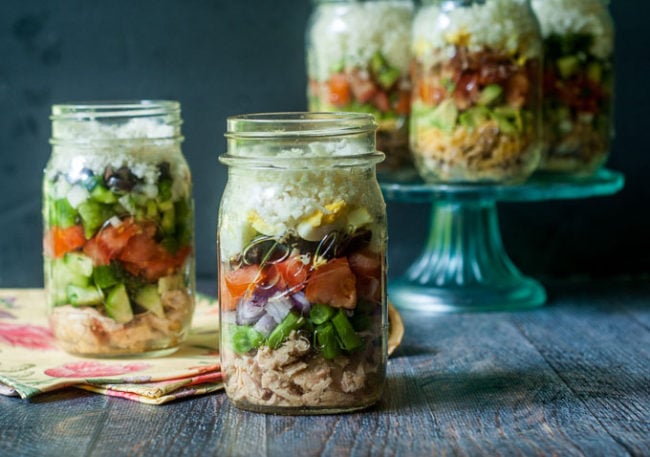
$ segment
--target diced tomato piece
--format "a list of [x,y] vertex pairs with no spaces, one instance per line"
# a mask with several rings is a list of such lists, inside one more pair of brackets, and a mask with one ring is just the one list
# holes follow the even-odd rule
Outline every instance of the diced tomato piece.
[[344,106],[350,103],[351,98],[350,95],[350,86],[347,75],[341,73],[330,75],[330,78],[327,83],[329,94],[329,102],[336,106]]
[[184,262],[191,250],[189,246],[180,249],[173,255],[146,233],[132,236],[118,258],[123,264],[126,269],[132,274],[141,276],[150,281],[156,280],[163,276],[173,274]]
[[383,258],[380,253],[375,253],[369,250],[364,250],[352,253],[348,257],[350,267],[356,278],[357,282],[356,290],[358,296],[369,300],[377,302],[381,300],[381,281]]
[[130,239],[137,234],[142,233],[143,229],[134,222],[133,218],[126,218],[117,227],[109,224],[100,230],[96,236],[97,241],[108,253],[111,258],[118,256],[127,245]]
[[303,289],[309,273],[310,266],[304,264],[300,256],[292,256],[281,262],[274,265],[274,266],[280,274],[286,288],[288,288],[295,292]]
[[391,110],[390,101],[386,93],[382,91],[378,91],[373,98],[373,104],[383,113],[389,112]]
[[96,266],[108,265],[111,259],[109,251],[99,243],[98,243],[96,238],[91,238],[93,239],[88,240],[83,247],[83,252],[89,257],[93,260],[93,264]]
[[354,72],[349,76],[350,87],[355,99],[361,103],[371,102],[378,92],[378,88],[373,81],[368,78],[370,77],[359,72]]
[[75,225],[64,229],[60,227],[53,227],[44,235],[43,244],[44,253],[49,257],[60,258],[68,252],[74,251],[82,247],[86,241],[83,228],[81,225]]
[[421,80],[418,85],[418,97],[423,103],[436,106],[442,102],[446,96],[446,91],[443,87],[432,84],[424,80]]
[[262,281],[266,278],[266,273],[259,265],[247,265],[225,274],[224,280],[226,288],[229,292],[232,300],[236,303],[247,291],[251,291],[256,284]]
[[353,309],[357,306],[356,278],[350,268],[347,258],[341,257],[330,260],[325,264],[312,271],[305,290],[306,297],[310,302],[325,304],[338,308]]
[[410,113],[411,95],[410,91],[400,91],[397,101],[395,104],[395,112],[399,115],[407,115]]
[[219,275],[219,279],[218,298],[220,306],[225,310],[232,311],[236,309],[237,303],[238,301],[234,299],[227,286],[225,278],[225,273],[220,269]]

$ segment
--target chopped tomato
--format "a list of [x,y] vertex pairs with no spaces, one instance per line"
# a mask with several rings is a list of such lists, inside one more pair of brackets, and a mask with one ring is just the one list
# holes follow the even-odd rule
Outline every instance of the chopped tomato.
[[378,88],[372,80],[366,74],[356,71],[350,75],[349,79],[350,81],[350,87],[355,99],[361,103],[367,103],[374,99],[374,98],[378,92]]
[[177,251],[176,254],[172,254],[154,240],[154,239],[143,233],[134,236],[130,238],[126,246],[118,257],[126,269],[133,275],[140,275],[150,281],[156,280],[163,276],[173,274],[175,270],[182,265],[190,251],[188,246]]
[[336,106],[344,106],[350,103],[350,85],[347,76],[341,72],[336,74],[333,74],[327,82],[329,94],[329,102]]
[[383,261],[382,256],[369,250],[353,252],[348,258],[350,267],[356,278],[357,282],[356,290],[358,296],[369,300],[377,302],[381,300],[381,295],[382,291],[381,286],[382,265]]
[[96,266],[108,265],[111,259],[109,251],[99,243],[98,243],[96,238],[91,238],[93,239],[88,240],[83,247],[83,252],[89,257],[93,260],[93,264]]
[[382,91],[378,91],[373,98],[373,104],[383,113],[389,112],[391,108],[389,99],[386,93]]
[[326,304],[336,308],[354,309],[357,304],[356,279],[350,268],[348,260],[344,257],[339,257],[331,260],[314,270],[310,275],[305,292],[307,299],[313,303],[317,303]]
[[309,265],[305,265],[299,256],[292,256],[282,262],[275,264],[274,266],[279,273],[284,283],[284,286],[295,292],[303,289],[309,273]]
[[143,229],[134,222],[133,218],[126,218],[117,227],[109,224],[100,230],[96,237],[97,243],[104,248],[111,258],[118,256],[127,245],[130,239],[137,234],[142,233]]
[[218,297],[219,303],[222,309],[232,311],[236,309],[237,301],[238,300],[234,300],[227,286],[225,278],[225,273],[220,270],[219,273],[219,280]]
[[49,257],[60,258],[66,253],[77,250],[83,246],[86,240],[84,234],[84,228],[80,225],[75,225],[67,228],[53,227],[44,235],[43,244],[44,253]]
[[395,105],[395,112],[399,115],[408,115],[410,112],[411,95],[409,91],[400,91],[399,96]]
[[257,265],[247,265],[225,274],[224,280],[226,288],[230,294],[231,300],[236,304],[243,295],[256,284],[264,280],[266,276],[266,272]]

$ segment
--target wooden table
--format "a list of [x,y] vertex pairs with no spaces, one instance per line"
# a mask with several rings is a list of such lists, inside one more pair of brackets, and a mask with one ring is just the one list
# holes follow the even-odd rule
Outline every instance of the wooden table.
[[345,415],[288,417],[256,414],[233,409],[223,392],[160,406],[153,406],[71,390],[44,395],[31,401],[0,397],[0,456],[214,456],[254,456],[379,455],[418,456],[441,455],[485,456],[512,455],[607,456],[650,455],[650,281],[644,282],[577,282],[549,285],[550,305],[530,312],[440,315],[425,316],[403,313],[406,329],[405,341],[390,360],[387,387],[383,400],[370,411]]

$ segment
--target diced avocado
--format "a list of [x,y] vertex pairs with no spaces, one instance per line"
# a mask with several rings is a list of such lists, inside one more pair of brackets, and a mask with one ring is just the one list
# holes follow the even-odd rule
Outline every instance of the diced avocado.
[[523,121],[520,110],[513,108],[504,106],[495,108],[492,114],[493,117],[497,122],[501,131],[506,134],[514,134],[523,131]]
[[132,311],[130,302],[125,285],[123,284],[118,284],[112,289],[110,291],[105,301],[105,308],[107,315],[119,323],[126,323],[132,320],[134,316]]
[[157,286],[147,285],[138,290],[134,299],[137,304],[150,311],[157,316],[162,318],[166,317],[163,308],[161,298],[159,294]]
[[111,204],[117,202],[117,197],[107,188],[101,184],[97,184],[92,190],[90,194],[91,198],[98,202],[107,204]]
[[588,64],[586,72],[588,80],[599,85],[602,81],[602,73],[603,73],[601,64],[597,62],[592,62]]
[[89,240],[95,233],[105,222],[108,219],[114,214],[111,207],[93,200],[87,200],[79,205],[78,210],[81,217],[85,236]]
[[497,101],[503,92],[503,88],[499,85],[495,84],[490,84],[483,89],[479,95],[477,102],[478,105],[487,106]]
[[105,289],[116,285],[119,281],[112,265],[102,265],[94,268],[93,273],[93,279],[96,286]]
[[57,226],[63,228],[68,228],[76,224],[76,219],[77,213],[70,204],[67,198],[60,198],[53,201],[53,203],[50,215],[50,226]]
[[69,303],[76,306],[85,306],[101,304],[104,298],[101,290],[94,286],[89,286],[85,287],[69,284],[66,288],[66,293]]
[[556,64],[562,78],[564,79],[568,79],[575,74],[576,74],[580,67],[580,63],[577,56],[570,55],[572,56],[567,56],[557,59]]
[[91,258],[81,253],[74,252],[70,252],[65,254],[63,258],[63,262],[68,269],[73,273],[86,277],[90,277],[93,273],[93,262]]
[[159,201],[166,201],[171,200],[172,196],[172,190],[173,180],[166,178],[168,179],[161,179],[158,184],[158,197]]
[[479,106],[474,107],[470,108],[459,115],[459,123],[468,129],[473,129],[477,127],[482,124],[490,118],[490,112],[487,107]]
[[427,115],[426,119],[431,125],[449,133],[454,129],[458,118],[458,110],[452,99],[447,99],[439,105]]
[[385,89],[389,89],[396,83],[399,78],[401,74],[400,70],[396,68],[388,67],[390,68],[386,68],[377,74],[377,79],[381,86]]
[[176,224],[174,207],[173,205],[168,209],[162,212],[161,227],[165,234],[175,234]]

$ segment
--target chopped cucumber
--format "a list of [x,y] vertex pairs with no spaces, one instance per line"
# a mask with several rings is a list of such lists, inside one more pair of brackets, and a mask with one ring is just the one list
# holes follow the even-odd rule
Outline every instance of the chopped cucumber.
[[453,101],[454,100],[448,99],[441,103],[433,110],[426,115],[425,122],[429,123],[431,126],[436,127],[445,132],[450,133],[452,132],[456,124],[458,116],[458,110]]
[[497,122],[502,133],[509,134],[514,134],[522,132],[524,128],[522,115],[520,110],[513,108],[504,106],[495,108],[492,115]]
[[479,126],[489,119],[490,114],[490,110],[483,106],[475,106],[467,110],[460,114],[459,119],[459,123],[463,126],[468,129],[473,129]]
[[178,290],[182,288],[184,283],[182,275],[172,275],[161,277],[158,281],[158,290],[159,294],[163,294],[170,291]]
[[556,60],[557,67],[560,74],[563,79],[568,79],[577,73],[580,67],[580,63],[578,57],[574,55],[562,57]]
[[65,263],[63,258],[52,262],[52,280],[55,287],[61,289],[65,289],[66,286],[70,284],[81,286],[87,286],[90,284],[90,280],[88,276],[72,271]]
[[110,204],[117,202],[117,197],[107,188],[100,184],[98,184],[90,191],[90,196],[96,201],[101,203]]
[[104,298],[101,290],[94,286],[89,286],[85,287],[69,284],[66,288],[66,293],[69,303],[76,306],[85,306],[101,304]]
[[126,323],[132,320],[134,316],[132,311],[130,302],[125,285],[123,284],[118,284],[112,289],[110,291],[105,301],[105,308],[107,315],[119,323]]
[[377,79],[381,86],[385,89],[389,89],[396,83],[399,78],[401,74],[400,69],[394,68],[389,67],[384,69],[376,75]]
[[65,266],[70,272],[86,277],[90,277],[93,273],[93,262],[91,258],[81,253],[74,252],[70,252],[65,254],[63,258],[63,262]]
[[137,304],[150,311],[157,316],[161,318],[165,318],[165,313],[162,304],[161,298],[158,292],[157,286],[147,285],[138,290],[134,299]]

